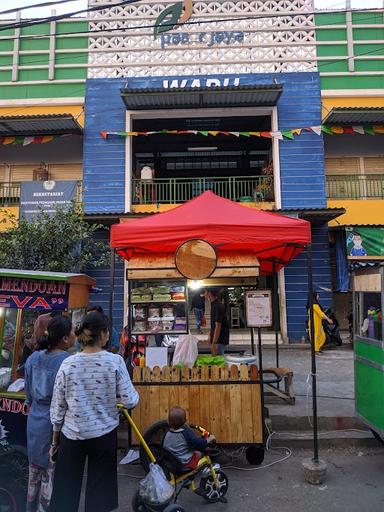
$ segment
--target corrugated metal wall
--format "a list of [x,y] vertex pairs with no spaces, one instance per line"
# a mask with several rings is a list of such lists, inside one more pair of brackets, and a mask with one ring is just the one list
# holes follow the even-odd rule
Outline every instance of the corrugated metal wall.
[[[113,319],[113,324],[115,328],[119,333],[125,324],[124,309],[124,266],[122,258],[116,258],[115,277],[114,298]],[[87,274],[96,279],[96,288],[102,289],[102,291],[98,293],[93,293],[90,295],[89,302],[90,305],[100,305],[104,310],[105,314],[109,314],[110,275],[110,268],[108,264],[104,267],[100,267],[95,269],[88,270]],[[100,240],[104,240],[106,244],[109,242],[109,230],[97,231],[96,238]]]
[[107,145],[100,135],[101,130],[114,131],[125,131],[125,108],[120,96],[120,89],[125,81],[110,79],[89,79],[87,83],[85,107],[84,151],[83,156],[84,204],[86,213],[104,213],[123,212],[125,204],[125,138],[119,137],[108,140]]
[[[306,304],[308,299],[307,272],[307,257],[306,252],[302,252],[285,270],[287,312],[288,334],[290,342],[300,342],[305,334]],[[312,228],[313,273],[313,282],[314,288],[320,293],[320,302],[323,307],[332,306],[332,292],[330,259],[329,250],[328,229],[327,225],[316,226],[315,224]]]

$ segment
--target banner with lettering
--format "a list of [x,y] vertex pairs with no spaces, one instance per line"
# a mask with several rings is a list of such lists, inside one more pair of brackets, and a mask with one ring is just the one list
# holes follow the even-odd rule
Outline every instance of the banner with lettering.
[[40,181],[22,182],[20,192],[20,218],[24,217],[27,221],[31,221],[37,215],[42,211],[49,213],[53,213],[59,208],[66,208],[76,196],[77,185],[76,181],[52,181]]
[[40,311],[64,310],[68,308],[68,287],[67,283],[63,281],[47,280],[29,279],[6,277],[0,277],[0,307],[16,308],[21,309],[28,309]]

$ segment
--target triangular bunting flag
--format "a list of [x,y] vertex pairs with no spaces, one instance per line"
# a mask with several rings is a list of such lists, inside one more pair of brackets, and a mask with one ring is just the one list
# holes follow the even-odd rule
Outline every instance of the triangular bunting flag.
[[322,131],[322,129],[321,125],[317,125],[319,126],[313,126],[309,128],[315,133],[320,136]]
[[365,134],[364,129],[364,127],[362,126],[352,126],[354,132],[359,134],[363,135]]
[[274,131],[276,132],[271,132],[272,137],[277,139],[279,140],[283,140],[283,136],[281,131]]
[[286,130],[288,131],[283,131],[281,132],[284,138],[287,138],[293,140],[294,138],[294,134],[293,136],[292,130]]

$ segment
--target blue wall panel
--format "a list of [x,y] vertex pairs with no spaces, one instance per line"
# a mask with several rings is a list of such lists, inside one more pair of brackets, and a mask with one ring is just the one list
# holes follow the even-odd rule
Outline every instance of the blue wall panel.
[[[307,257],[306,252],[302,252],[285,270],[286,294],[288,333],[289,339],[291,343],[300,342],[305,335],[306,305],[308,298]],[[328,228],[326,224],[321,226],[312,226],[313,279],[313,285],[315,290],[319,291],[320,297],[320,302],[323,307],[332,306],[331,277],[331,272],[329,256]]]
[[124,85],[124,81],[112,79],[89,79],[87,83],[85,105],[84,150],[83,158],[84,166],[83,174],[84,186],[83,200],[85,213],[103,213],[124,212],[125,206],[125,138],[116,138],[106,141],[99,135],[102,130],[113,131],[125,131],[125,108],[120,96],[120,88]]
[[[116,258],[115,275],[114,297],[113,318],[113,324],[119,334],[125,324],[126,319],[124,316],[124,265],[122,258]],[[108,264],[104,267],[100,267],[87,271],[87,274],[96,279],[96,288],[100,288],[102,291],[98,293],[93,293],[90,295],[89,302],[90,305],[100,305],[104,310],[105,314],[109,314],[110,277],[110,268]],[[96,233],[96,239],[103,240],[107,244],[109,240],[109,230],[107,230]]]

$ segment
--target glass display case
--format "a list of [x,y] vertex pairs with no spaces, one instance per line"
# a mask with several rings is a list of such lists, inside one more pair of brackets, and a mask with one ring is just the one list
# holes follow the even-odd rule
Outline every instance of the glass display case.
[[130,288],[130,326],[132,335],[171,334],[184,334],[188,332],[188,321],[187,290],[186,281],[168,281],[160,280],[162,281],[133,282]]

